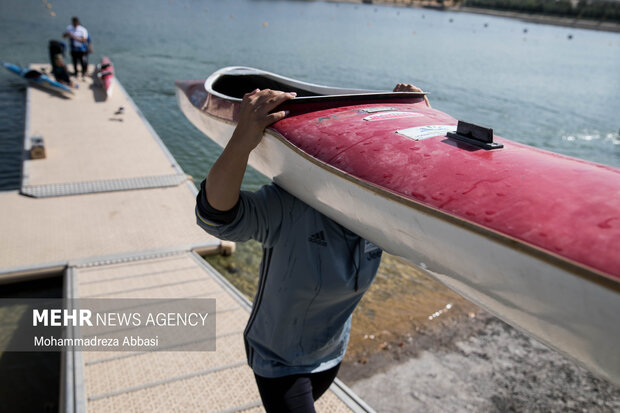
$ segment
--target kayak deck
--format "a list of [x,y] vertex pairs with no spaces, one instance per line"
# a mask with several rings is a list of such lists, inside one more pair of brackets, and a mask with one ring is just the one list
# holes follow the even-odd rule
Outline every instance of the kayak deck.
[[[305,153],[348,174],[412,202],[515,240],[523,242],[616,280],[620,280],[620,262],[617,253],[620,242],[620,171],[614,168],[583,161],[552,153],[500,138],[495,139],[505,145],[500,150],[482,150],[446,137],[446,132],[451,126],[456,130],[456,120],[441,112],[423,106],[391,103],[389,111],[379,112],[376,121],[367,112],[380,105],[368,104],[336,108],[302,114],[284,119],[274,126],[275,130]],[[402,134],[407,130],[411,131],[419,140]]]
[[231,122],[236,122],[241,96],[257,88],[267,88],[298,92],[299,97],[280,106],[290,111],[289,116],[272,126],[272,130],[312,158],[405,202],[425,208],[448,219],[455,219],[476,230],[490,233],[508,243],[522,243],[580,271],[620,282],[620,260],[616,254],[620,244],[620,170],[560,155],[497,137],[504,147],[497,150],[483,150],[447,137],[447,132],[456,130],[457,120],[440,111],[426,107],[422,93],[395,93],[333,88],[298,81],[250,68],[234,67],[220,70],[205,81],[177,82],[179,88],[201,112]]

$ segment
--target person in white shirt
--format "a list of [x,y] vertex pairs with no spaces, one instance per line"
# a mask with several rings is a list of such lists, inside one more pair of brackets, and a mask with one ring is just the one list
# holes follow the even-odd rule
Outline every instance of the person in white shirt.
[[74,68],[74,73],[76,77],[78,74],[78,63],[80,64],[82,71],[82,77],[87,76],[88,66],[88,43],[89,35],[87,29],[80,25],[79,19],[76,17],[72,17],[72,24],[68,26],[63,34],[63,38],[69,38],[70,47]]

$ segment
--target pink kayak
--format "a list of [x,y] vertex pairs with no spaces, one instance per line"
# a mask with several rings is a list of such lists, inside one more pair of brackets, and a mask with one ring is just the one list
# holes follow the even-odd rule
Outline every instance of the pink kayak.
[[105,57],[102,57],[101,61],[96,67],[96,73],[97,80],[101,88],[105,91],[106,97],[111,95],[113,91],[114,79],[114,67],[109,58]]
[[206,80],[176,82],[180,107],[194,125],[222,147],[232,135],[242,95],[258,87],[298,92],[298,97],[282,106],[291,115],[266,130],[263,141],[250,156],[250,165],[297,197],[392,254],[404,257],[465,297],[540,340],[575,359],[597,374],[620,385],[620,258],[620,170],[534,148],[493,135],[491,130],[459,122],[443,112],[427,107],[422,94],[377,92],[326,87],[307,83],[251,68],[235,67],[218,70]]

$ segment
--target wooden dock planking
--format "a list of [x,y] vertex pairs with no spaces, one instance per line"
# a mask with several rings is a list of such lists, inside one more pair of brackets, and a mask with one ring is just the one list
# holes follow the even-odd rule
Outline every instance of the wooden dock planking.
[[[34,160],[24,159],[22,183],[22,192],[44,193],[45,198],[33,198],[13,191],[0,193],[0,230],[5,236],[0,239],[0,271],[5,273],[24,268],[57,264],[75,260],[142,251],[169,249],[189,249],[195,245],[216,246],[221,242],[197,227],[193,213],[195,202],[195,187],[187,182],[184,173],[117,81],[116,94],[105,101],[96,101],[97,89],[89,78],[82,81],[73,98],[66,98],[35,88],[27,88],[25,144],[26,150],[32,136],[44,136],[47,158]],[[179,179],[162,181],[162,176],[174,176]],[[121,105],[124,109],[122,114],[113,115]],[[122,122],[109,120],[118,117]],[[32,65],[39,69],[46,65]]]
[[16,192],[0,193],[0,229],[6,236],[0,237],[0,268],[22,267],[131,252],[146,251],[169,247],[181,248],[201,244],[219,244],[218,240],[209,236],[196,226],[193,214],[195,201],[191,192],[184,184],[176,187],[115,192],[61,197],[39,198],[26,197]]
[[[243,331],[249,315],[247,304],[238,294],[231,294],[228,283],[195,253],[186,252],[175,256],[142,260],[129,264],[112,264],[82,267],[75,267],[72,273],[75,278],[75,291],[80,298],[100,297],[113,298],[216,298],[216,351],[210,351],[83,352],[84,399],[88,412],[128,411],[163,412],[179,411],[224,412],[249,411],[264,412],[251,370],[247,365],[243,340]],[[362,409],[345,395],[339,398],[332,388],[316,405],[319,412],[331,412],[372,411]],[[342,385],[339,381],[334,387],[338,390]],[[139,327],[132,334],[140,335]],[[172,279],[179,284],[170,286]]]
[[[115,79],[115,93],[106,100],[96,101],[95,97],[100,90],[93,85],[92,79],[88,78],[83,81],[78,81],[79,86],[73,98],[63,99],[51,94],[35,89],[29,89],[29,124],[27,133],[31,136],[42,136],[45,141],[47,157],[41,160],[25,160],[27,185],[41,185],[74,182],[171,175],[181,172],[176,162],[168,153],[126,93],[119,82]],[[123,114],[114,114],[122,107]],[[32,66],[41,69],[40,65]]]

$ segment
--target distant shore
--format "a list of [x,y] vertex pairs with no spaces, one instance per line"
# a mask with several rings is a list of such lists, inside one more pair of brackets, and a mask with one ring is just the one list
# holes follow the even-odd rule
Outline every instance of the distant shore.
[[[584,29],[604,31],[620,33],[620,24],[612,22],[606,22],[584,19],[579,19],[539,14],[532,14],[490,9],[483,8],[463,7],[446,7],[434,6],[432,1],[413,1],[409,3],[395,0],[372,0],[372,4],[365,3],[371,5],[377,5],[416,8],[424,8],[447,11],[479,14],[500,17],[518,19],[526,22],[538,24],[545,24],[566,27]],[[364,0],[327,0],[328,2],[343,3],[355,3],[364,4]]]
[[620,33],[620,24],[611,22],[603,22],[591,20],[567,18],[556,16],[530,14],[479,8],[457,7],[445,9],[451,11],[490,15],[498,17],[512,18],[521,20],[526,22],[576,28],[583,29],[606,31]]

